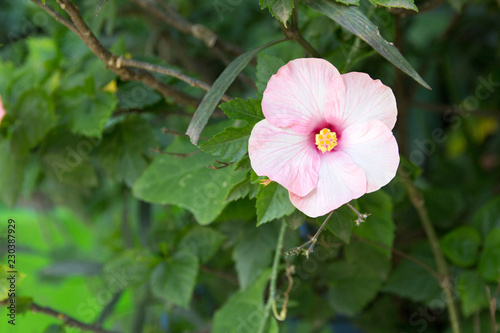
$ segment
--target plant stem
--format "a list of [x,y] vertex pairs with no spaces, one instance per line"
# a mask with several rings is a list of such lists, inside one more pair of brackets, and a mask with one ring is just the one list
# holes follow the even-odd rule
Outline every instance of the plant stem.
[[281,250],[283,246],[284,239],[284,235],[286,230],[286,223],[284,219],[282,219],[281,226],[275,251],[275,254],[272,267],[271,278],[270,277],[269,297],[265,307],[264,315],[259,326],[258,333],[263,333],[268,319],[271,311],[273,302],[275,302],[276,292],[276,283],[279,263],[281,255]]
[[427,211],[423,195],[416,187],[411,179],[402,169],[398,169],[398,174],[402,180],[407,190],[410,201],[417,212],[430,244],[440,277],[440,285],[444,292],[450,320],[453,333],[460,333],[460,326],[457,307],[454,301],[453,291],[453,287],[448,266],[440,247],[439,241]]

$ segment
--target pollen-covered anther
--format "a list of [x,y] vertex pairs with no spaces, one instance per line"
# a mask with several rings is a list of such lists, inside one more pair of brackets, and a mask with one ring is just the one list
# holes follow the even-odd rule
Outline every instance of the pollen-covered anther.
[[331,151],[336,145],[337,147],[337,136],[335,132],[331,132],[328,128],[323,128],[315,137],[315,145],[316,143],[318,149],[323,153],[327,151]]

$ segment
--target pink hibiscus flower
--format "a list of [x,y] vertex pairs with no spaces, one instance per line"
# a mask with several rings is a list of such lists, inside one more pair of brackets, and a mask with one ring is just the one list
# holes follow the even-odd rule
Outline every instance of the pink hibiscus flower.
[[392,133],[397,117],[396,101],[391,89],[364,73],[352,72],[341,75],[335,67],[325,60],[308,58],[292,60],[272,76],[263,95],[262,106],[265,119],[256,124],[249,139],[249,155],[252,167],[258,176],[265,176],[285,187],[294,206],[310,217],[321,216],[364,194],[378,190],[394,177],[399,163],[398,145]]
[[3,106],[1,98],[1,95],[0,98],[0,124],[1,122],[4,117],[6,113]]

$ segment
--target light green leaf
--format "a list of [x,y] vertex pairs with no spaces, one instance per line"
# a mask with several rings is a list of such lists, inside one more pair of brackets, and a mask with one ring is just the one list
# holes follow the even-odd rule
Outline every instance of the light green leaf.
[[278,231],[277,224],[267,224],[257,228],[247,224],[243,230],[243,235],[235,247],[232,256],[235,264],[239,282],[241,289],[245,289],[271,264],[272,256],[278,236]]
[[184,236],[179,245],[179,249],[190,251],[194,254],[197,255],[201,263],[204,263],[211,259],[218,249],[224,240],[225,236],[216,230],[209,227],[196,226],[192,229]]
[[285,62],[280,58],[265,54],[259,53],[257,57],[256,75],[257,79],[256,84],[259,96],[263,96],[262,95],[267,86],[267,84],[270,79],[272,75],[276,74],[281,67],[285,65]]
[[240,160],[247,152],[248,148],[248,142],[253,126],[249,125],[242,128],[228,127],[222,132],[216,135],[208,141],[200,146],[200,149],[215,156],[220,156],[224,161],[233,162]]
[[[267,284],[269,277],[269,270],[260,275],[256,282],[246,289],[235,294],[219,309],[215,312],[212,333],[230,333],[249,332],[256,333],[264,316],[264,310],[263,300],[264,290]],[[276,331],[274,327],[270,332]]]
[[476,263],[478,255],[479,248],[481,244],[481,237],[479,233],[475,228],[468,226],[461,226],[453,230],[445,235],[440,242],[442,250],[448,259],[455,265],[463,267],[468,267]]
[[283,23],[285,27],[288,20],[292,13],[294,6],[294,0],[259,0],[260,5],[262,9],[269,8],[271,14],[277,18]]
[[245,172],[234,171],[234,166],[227,167],[215,170],[206,167],[213,162],[213,157],[202,152],[193,154],[193,146],[179,137],[176,143],[171,145],[167,151],[186,153],[190,156],[181,157],[162,154],[157,156],[135,183],[133,187],[133,193],[135,197],[148,202],[178,205],[191,211],[200,224],[209,224],[215,219],[227,204],[224,200],[233,184],[240,182],[245,176]]
[[18,150],[25,148],[23,147],[13,147],[11,140],[0,140],[0,160],[2,164],[0,168],[0,188],[2,189],[0,192],[0,199],[11,207],[15,204],[20,194],[24,178],[24,171],[28,158],[27,152]]
[[498,282],[500,279],[500,229],[494,229],[487,235],[483,246],[483,250],[480,258],[479,265],[479,271],[481,275],[486,281],[493,282]]
[[458,281],[457,288],[461,298],[461,304],[462,312],[466,318],[475,312],[484,308],[488,307],[488,300],[486,292],[486,285],[485,283],[477,271],[465,271],[460,274]]
[[257,212],[257,226],[284,216],[292,214],[295,209],[289,199],[289,194],[287,190],[276,182],[273,182],[266,186],[260,186],[257,195],[257,200],[256,204]]
[[245,120],[250,126],[258,122],[264,118],[261,107],[261,101],[253,99],[244,100],[239,98],[224,103],[219,106],[226,114],[230,118],[234,120]]
[[411,65],[401,54],[397,48],[393,44],[386,41],[380,34],[377,26],[372,23],[358,8],[350,6],[345,6],[331,1],[323,0],[301,0],[307,5],[313,9],[322,13],[352,33],[358,36],[394,65],[407,74],[427,89],[431,89],[429,85],[425,82]]
[[337,2],[347,5],[352,5],[359,6],[359,0],[336,0]]
[[216,80],[210,89],[205,95],[202,101],[198,107],[188,127],[186,134],[188,134],[192,143],[196,145],[200,137],[202,131],[223,95],[239,73],[245,68],[250,61],[257,53],[266,48],[278,42],[276,40],[241,55],[231,62]]
[[151,289],[154,295],[165,299],[173,304],[186,308],[188,308],[194,289],[198,272],[198,260],[196,256],[189,252],[177,252],[170,258],[156,266],[151,275],[150,281],[151,285]]
[[250,181],[250,173],[248,173],[246,178],[232,187],[226,199],[224,199],[228,202],[240,199],[249,196],[249,199],[254,199],[258,192],[259,186],[258,184],[252,184]]
[[403,8],[411,10],[418,12],[418,9],[413,0],[370,0],[370,2],[376,6],[377,5],[383,6],[389,8]]
[[105,134],[102,143],[98,146],[99,150],[99,155],[103,165],[110,176],[124,182],[130,187],[145,169],[148,163],[146,156],[149,148],[154,148],[157,144],[153,130],[149,123],[141,117],[137,115],[132,115],[117,123],[109,133]]

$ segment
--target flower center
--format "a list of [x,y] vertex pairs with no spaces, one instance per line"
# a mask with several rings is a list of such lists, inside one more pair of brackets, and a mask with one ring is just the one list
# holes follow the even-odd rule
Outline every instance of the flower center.
[[337,147],[337,136],[335,132],[331,132],[328,128],[323,128],[315,137],[315,145],[316,143],[318,149],[324,153],[327,151],[331,151],[336,145]]

